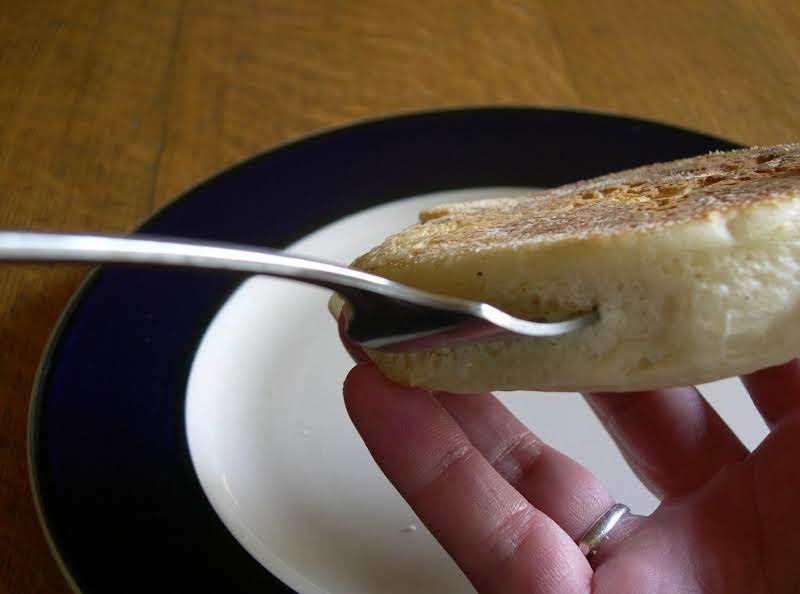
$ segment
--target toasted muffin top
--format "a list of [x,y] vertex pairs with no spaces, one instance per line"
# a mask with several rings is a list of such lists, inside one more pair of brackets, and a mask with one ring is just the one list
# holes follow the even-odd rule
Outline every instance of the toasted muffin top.
[[706,155],[660,164],[649,165],[559,187],[520,196],[451,204],[422,211],[419,223],[393,236],[354,262],[355,267],[367,270],[402,264],[418,259],[437,259],[465,251],[500,249],[613,235],[656,229],[754,205],[785,202],[800,199],[800,144],[788,144],[764,148],[760,147]]

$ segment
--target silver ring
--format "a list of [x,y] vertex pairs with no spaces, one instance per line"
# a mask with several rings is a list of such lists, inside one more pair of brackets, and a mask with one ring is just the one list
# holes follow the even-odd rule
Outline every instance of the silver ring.
[[598,518],[594,522],[584,533],[577,542],[580,551],[587,557],[593,555],[602,542],[609,534],[618,523],[630,510],[626,505],[618,503],[610,508]]

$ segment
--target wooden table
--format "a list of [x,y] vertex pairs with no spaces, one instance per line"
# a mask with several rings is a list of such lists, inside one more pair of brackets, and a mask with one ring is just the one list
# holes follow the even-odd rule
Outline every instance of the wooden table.
[[[257,0],[143,0],[138,2],[87,0],[4,0],[0,12],[0,227],[125,232],[187,187],[248,155],[314,130],[380,114],[455,105],[514,104],[581,107],[636,115],[694,128],[748,144],[768,144],[800,140],[800,3],[793,1],[545,1],[305,2]],[[37,520],[29,489],[25,456],[27,407],[36,367],[49,332],[86,269],[4,267],[0,275],[0,592],[69,592],[49,552]]]

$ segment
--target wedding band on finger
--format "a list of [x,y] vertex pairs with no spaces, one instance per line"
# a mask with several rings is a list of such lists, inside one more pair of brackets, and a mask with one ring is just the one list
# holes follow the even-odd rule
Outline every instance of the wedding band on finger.
[[618,503],[610,508],[598,518],[594,522],[576,542],[580,550],[587,558],[595,554],[599,546],[608,536],[621,519],[630,511],[626,505]]

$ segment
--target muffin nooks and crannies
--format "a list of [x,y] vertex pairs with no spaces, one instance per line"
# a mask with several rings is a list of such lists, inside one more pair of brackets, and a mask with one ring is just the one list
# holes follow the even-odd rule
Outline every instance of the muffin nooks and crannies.
[[514,338],[406,354],[368,353],[389,378],[404,384],[457,392],[496,390],[627,391],[701,383],[785,362],[800,353],[800,145],[794,144],[713,154],[635,169],[528,195],[447,205],[421,212],[421,222],[395,235],[354,262],[353,267],[429,291],[487,302],[521,318],[554,321],[597,308],[601,320],[587,329],[554,339]]

